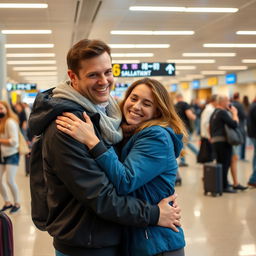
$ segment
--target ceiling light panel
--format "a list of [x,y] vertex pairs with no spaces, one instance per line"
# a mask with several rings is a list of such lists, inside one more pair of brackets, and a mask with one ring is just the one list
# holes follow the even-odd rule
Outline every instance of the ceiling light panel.
[[236,34],[239,35],[256,35],[256,31],[237,31]]
[[177,65],[175,66],[176,70],[195,70],[196,68],[196,66],[183,66]]
[[226,74],[226,71],[214,70],[206,70],[199,72],[203,75],[221,75]]
[[218,69],[221,70],[245,70],[249,68],[246,66],[219,66]]
[[54,44],[5,44],[5,48],[53,48],[54,46]]
[[235,57],[236,55],[236,53],[183,53],[182,56],[185,57]]
[[256,63],[256,59],[242,59],[242,63],[249,63],[247,64],[252,63]]
[[214,63],[217,62],[213,59],[190,59],[192,60],[188,59],[170,59],[168,60],[167,61],[167,62],[183,64],[201,64]]
[[55,57],[55,54],[53,53],[7,53],[6,56],[8,58],[16,58],[31,57]]
[[47,81],[45,80],[50,81],[56,81],[57,83],[57,77],[55,76],[28,76],[28,77],[26,76],[22,78],[26,79],[24,80],[40,81],[40,80]]
[[48,60],[32,61],[28,60],[26,61],[7,61],[7,64],[12,65],[23,65],[38,64],[56,64],[56,61],[54,60]]
[[169,48],[170,46],[170,44],[110,44],[108,45],[112,48]]
[[13,70],[16,71],[44,71],[42,70],[47,71],[45,70],[49,71],[52,71],[57,70],[57,67],[53,66],[33,66],[31,67],[13,67]]
[[38,3],[35,4],[31,3],[32,4],[26,3],[0,3],[0,8],[16,8],[14,9],[21,8],[48,8],[48,4]]
[[127,64],[140,63],[140,60],[112,60],[112,63],[120,64],[124,63]]
[[193,7],[180,7],[162,6],[130,6],[129,9],[131,11],[153,11],[172,12],[200,12],[207,13],[211,12],[224,13],[233,13],[238,11],[240,9],[234,8],[219,8]]
[[256,46],[256,44],[252,44],[248,43],[244,44],[239,44],[231,43],[233,44],[226,43],[228,44],[224,43],[208,43],[210,44],[206,43],[208,44],[203,44],[203,47],[221,48],[255,48]]
[[2,32],[1,30],[2,34],[51,34],[52,32],[52,30],[2,30]]
[[56,76],[57,74],[57,72],[19,72],[18,74],[21,76]]
[[111,56],[114,57],[152,57],[155,55],[152,53],[111,53]]
[[120,30],[114,30],[110,32],[112,33],[110,34],[117,35],[193,35],[194,33],[194,31],[143,31],[135,30],[137,31]]

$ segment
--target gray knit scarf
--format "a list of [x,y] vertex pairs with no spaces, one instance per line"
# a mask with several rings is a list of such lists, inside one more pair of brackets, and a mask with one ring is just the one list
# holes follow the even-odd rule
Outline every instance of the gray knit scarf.
[[115,101],[110,95],[108,104],[109,103],[106,107],[106,113],[97,105],[92,103],[92,102],[83,96],[77,91],[72,87],[70,81],[65,81],[57,86],[53,91],[53,97],[63,98],[71,100],[77,103],[83,107],[90,112],[98,112],[100,115],[100,126],[102,134],[104,141],[110,144],[116,144],[122,140],[122,130],[120,126],[122,116],[119,107]]

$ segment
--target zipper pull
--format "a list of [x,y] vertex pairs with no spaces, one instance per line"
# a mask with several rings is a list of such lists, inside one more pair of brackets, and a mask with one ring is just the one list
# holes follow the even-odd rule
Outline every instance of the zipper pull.
[[145,230],[145,234],[147,241],[149,239],[147,230]]

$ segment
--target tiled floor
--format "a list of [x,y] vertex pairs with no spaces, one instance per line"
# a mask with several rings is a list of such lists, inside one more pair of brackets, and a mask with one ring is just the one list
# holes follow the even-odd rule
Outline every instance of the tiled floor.
[[[182,209],[182,221],[185,232],[187,244],[186,249],[186,256],[256,256],[256,189],[250,189],[246,191],[235,194],[225,194],[219,197],[204,196],[202,184],[202,166],[195,163],[194,156],[189,153],[188,156],[189,167],[181,168],[180,171],[182,178],[182,187],[177,187],[177,191],[179,198],[179,203]],[[51,238],[47,233],[39,231],[34,227],[30,218],[30,208],[29,179],[25,176],[22,166],[18,173],[17,177],[22,199],[22,209],[11,217],[14,227],[15,256],[47,256],[54,255]],[[242,184],[246,183],[251,171],[251,162],[243,162],[239,161],[239,179]],[[252,149],[247,149],[247,158],[251,160],[252,153]],[[2,205],[2,199],[0,199],[0,205]]]

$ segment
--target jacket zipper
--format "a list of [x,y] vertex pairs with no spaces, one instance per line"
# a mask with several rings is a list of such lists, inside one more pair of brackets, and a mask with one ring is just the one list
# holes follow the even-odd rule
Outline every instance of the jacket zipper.
[[145,236],[147,240],[149,239],[147,230],[145,230]]

